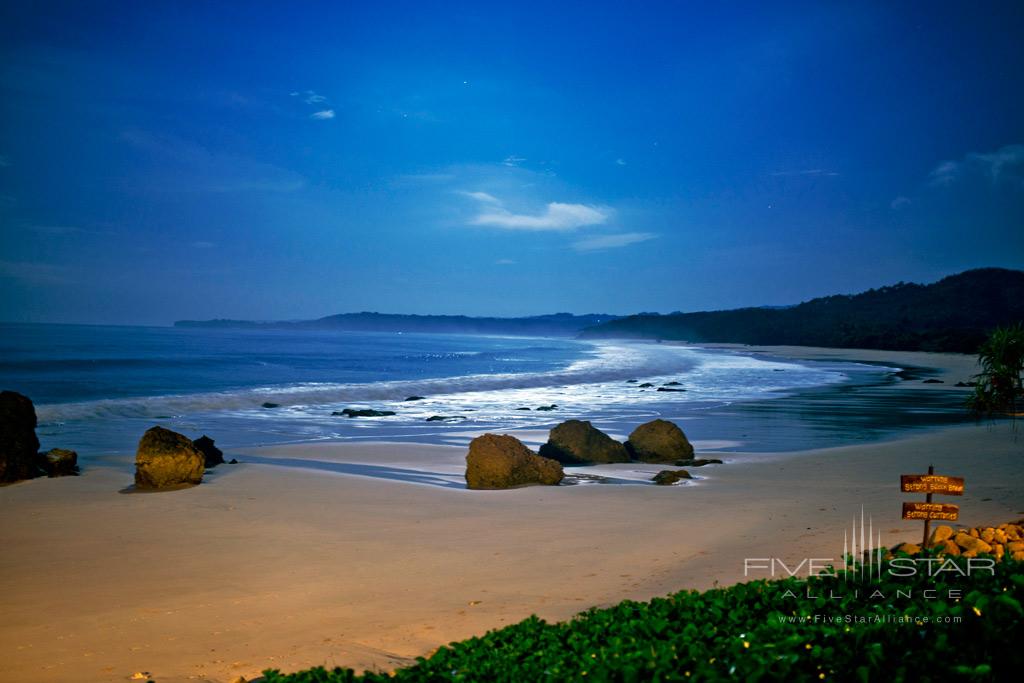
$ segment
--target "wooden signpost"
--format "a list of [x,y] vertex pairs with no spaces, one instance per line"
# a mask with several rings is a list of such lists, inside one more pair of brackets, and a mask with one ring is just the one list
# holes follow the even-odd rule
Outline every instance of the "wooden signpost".
[[903,503],[902,519],[924,520],[922,549],[927,547],[931,520],[957,521],[959,513],[959,506],[954,504],[932,503],[932,494],[957,495],[964,495],[964,478],[958,477],[935,475],[933,466],[929,466],[928,475],[901,475],[901,492],[926,493],[926,502]]

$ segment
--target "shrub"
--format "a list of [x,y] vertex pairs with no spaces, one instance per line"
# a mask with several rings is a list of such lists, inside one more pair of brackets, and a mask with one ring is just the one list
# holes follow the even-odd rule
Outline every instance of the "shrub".
[[[948,570],[930,578],[923,571],[909,578],[889,575],[890,562],[883,563],[880,575],[863,577],[853,571],[831,576],[750,582],[701,592],[687,591],[645,602],[626,601],[610,608],[589,610],[564,623],[548,623],[534,616],[516,624],[440,648],[436,653],[392,674],[317,668],[286,676],[275,670],[265,672],[267,683],[337,683],[353,681],[521,681],[612,680],[616,681],[849,680],[995,680],[1016,678],[1024,664],[1024,563],[1009,561],[967,576]],[[950,561],[963,569],[967,560],[956,557]],[[824,620],[820,615],[843,616],[839,621]],[[948,598],[950,590],[961,592],[958,599]]]

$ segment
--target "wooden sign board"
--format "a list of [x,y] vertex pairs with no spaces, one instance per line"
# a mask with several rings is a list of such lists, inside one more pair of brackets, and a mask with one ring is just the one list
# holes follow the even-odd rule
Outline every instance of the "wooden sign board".
[[959,510],[959,506],[954,504],[950,504],[923,502],[904,502],[903,507],[902,518],[910,520],[931,520],[954,521],[958,520]]
[[929,474],[925,475],[901,475],[900,479],[902,492],[924,493],[928,494],[963,495],[964,491],[964,478],[959,477]]

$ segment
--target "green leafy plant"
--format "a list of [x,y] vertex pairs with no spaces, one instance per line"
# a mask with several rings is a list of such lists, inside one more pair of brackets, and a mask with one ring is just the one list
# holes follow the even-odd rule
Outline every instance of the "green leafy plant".
[[978,362],[982,371],[978,375],[974,394],[968,398],[968,407],[978,415],[988,415],[1004,413],[1016,415],[1024,394],[1022,383],[1022,373],[1024,373],[1024,324],[1018,323],[1011,326],[996,328],[982,345],[978,354]]
[[[851,571],[832,576],[750,582],[704,592],[686,591],[647,602],[626,601],[607,609],[592,609],[565,623],[549,623],[534,616],[514,625],[447,646],[407,668],[387,673],[318,668],[287,675],[275,670],[264,671],[267,683],[331,683],[398,681],[674,681],[843,680],[862,681],[951,680],[964,681],[1016,679],[1024,665],[1024,562],[999,562],[991,572],[975,569],[968,577],[952,571],[929,577],[924,570],[913,576],[892,576],[885,562],[879,575]],[[966,567],[967,559],[952,558],[957,567]]]

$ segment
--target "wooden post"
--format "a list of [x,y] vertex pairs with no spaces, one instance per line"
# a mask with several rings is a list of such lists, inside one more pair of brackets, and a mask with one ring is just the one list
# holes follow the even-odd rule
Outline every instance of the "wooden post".
[[[930,524],[931,519],[927,518],[924,521],[924,525],[923,538],[921,546],[922,550],[926,550],[929,536]],[[933,494],[929,492],[926,497],[926,502],[931,503]],[[934,474],[934,469],[933,465],[929,465],[928,472],[929,476]]]

